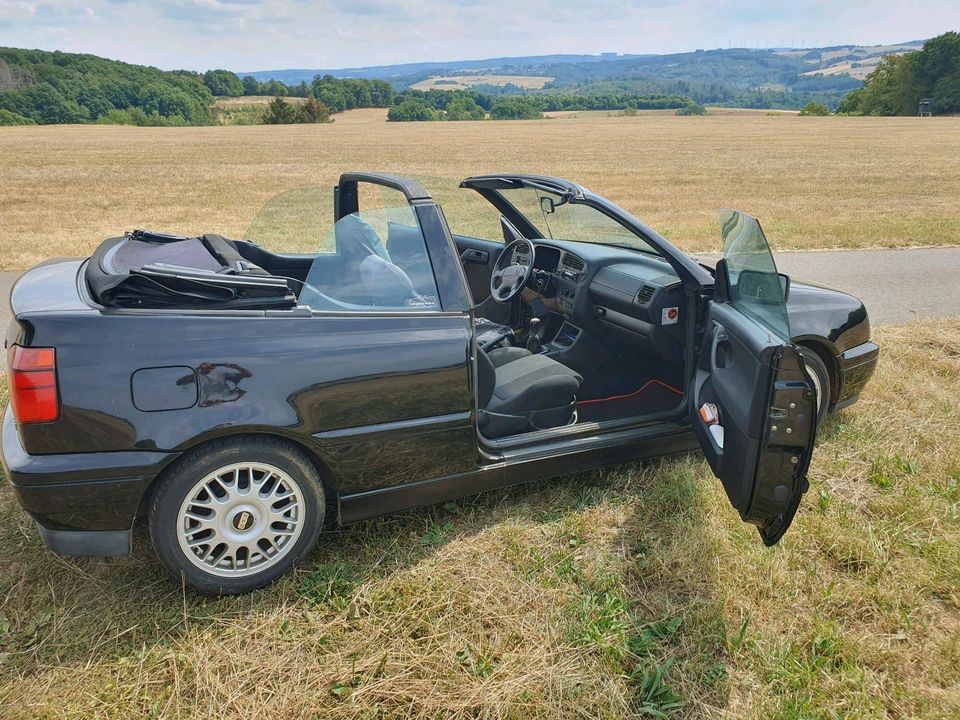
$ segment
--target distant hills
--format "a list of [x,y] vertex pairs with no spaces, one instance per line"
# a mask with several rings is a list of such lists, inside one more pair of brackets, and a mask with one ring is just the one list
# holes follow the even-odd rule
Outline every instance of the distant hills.
[[[317,74],[344,78],[361,78],[394,80],[416,75],[449,73],[454,74],[464,71],[482,70],[491,71],[507,68],[519,69],[545,65],[591,63],[620,59],[644,57],[640,55],[622,55],[614,53],[605,53],[600,55],[566,54],[493,58],[476,60],[426,62],[333,69],[287,69],[238,72],[239,76],[250,75],[261,81],[276,79],[291,85],[304,81],[309,83]],[[508,74],[525,74],[520,71]]]
[[[884,55],[899,54],[922,47],[922,39],[897,44],[872,46],[848,45],[814,48],[783,48],[767,49],[729,48],[670,54],[621,55],[612,53],[597,55],[564,54],[413,63],[334,69],[290,69],[264,70],[247,73],[261,81],[275,79],[290,84],[310,81],[317,75],[388,80],[398,91],[412,87],[446,89],[471,88],[490,93],[527,93],[576,92],[585,94],[619,92],[658,93],[683,93],[702,103],[736,104],[760,107],[798,107],[812,99],[834,107],[849,91],[858,88]],[[510,76],[518,77],[516,83],[510,83]]]
[[[860,91],[865,77],[881,63],[893,68],[900,59],[917,80],[909,87],[938,93],[942,107],[953,107],[953,70],[939,75],[928,68],[912,68],[917,52],[901,59],[900,55],[921,48],[922,40],[881,46],[850,45],[808,49],[714,49],[664,55],[562,54],[416,63],[340,69],[280,69],[237,74],[226,70],[167,71],[86,55],[0,47],[0,124],[114,123],[144,125],[203,125],[226,121],[213,106],[213,98],[261,95],[313,97],[335,112],[361,107],[390,108],[407,100],[424,104],[414,113],[437,111],[447,119],[452,90],[463,90],[456,114],[488,113],[493,117],[521,117],[551,109],[697,108],[707,104],[760,108],[800,108],[814,101],[835,110],[853,91]],[[880,84],[881,91],[859,93],[848,111],[872,113],[900,112],[915,100],[912,89],[908,102],[887,98],[896,91]],[[953,49],[955,33],[946,33],[946,43]]]

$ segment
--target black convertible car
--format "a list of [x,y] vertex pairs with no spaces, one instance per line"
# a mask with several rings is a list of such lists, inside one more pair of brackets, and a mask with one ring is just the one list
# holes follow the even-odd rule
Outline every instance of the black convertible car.
[[109,555],[129,553],[135,517],[146,514],[155,550],[169,570],[203,592],[238,593],[262,586],[288,571],[314,544],[327,512],[343,523],[533,479],[699,446],[743,520],[756,526],[764,543],[773,544],[788,530],[804,491],[816,428],[825,413],[855,401],[879,357],[862,303],[841,292],[795,283],[778,273],[758,221],[734,210],[721,213],[724,258],[713,269],[699,264],[628,213],[575,183],[548,177],[506,174],[467,178],[458,189],[484,207],[480,215],[446,214],[421,182],[391,174],[343,174],[332,195],[285,193],[266,206],[243,241],[212,235],[184,237],[137,231],[104,242],[90,259],[52,261],[24,273],[11,292],[12,322],[6,335],[10,396],[2,431],[3,464],[11,487],[51,549],[66,554]]

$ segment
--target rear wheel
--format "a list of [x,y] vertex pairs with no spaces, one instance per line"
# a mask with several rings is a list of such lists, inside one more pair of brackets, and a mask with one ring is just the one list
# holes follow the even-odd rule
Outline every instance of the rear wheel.
[[814,386],[817,398],[817,429],[821,425],[826,416],[830,401],[831,389],[829,371],[817,352],[807,347],[800,347],[806,372]]
[[243,438],[218,441],[188,453],[162,482],[155,495],[149,513],[150,534],[158,556],[171,573],[199,591],[215,594],[240,594],[264,586],[290,571],[313,545],[321,527],[325,505],[321,483],[313,465],[303,452],[281,441],[269,438]]

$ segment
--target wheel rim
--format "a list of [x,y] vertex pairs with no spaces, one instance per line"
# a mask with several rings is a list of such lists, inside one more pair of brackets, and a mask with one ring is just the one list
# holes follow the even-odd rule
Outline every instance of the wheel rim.
[[304,503],[301,489],[289,474],[274,466],[261,463],[235,463],[216,470],[197,482],[187,494],[178,514],[178,538],[181,549],[190,562],[205,572],[218,576],[241,577],[261,572],[275,565],[288,555],[302,532],[304,524]]
[[824,399],[821,381],[818,373],[811,365],[805,362],[804,365],[805,371],[813,386],[816,394],[817,404],[817,418],[820,418],[820,412],[823,406]]

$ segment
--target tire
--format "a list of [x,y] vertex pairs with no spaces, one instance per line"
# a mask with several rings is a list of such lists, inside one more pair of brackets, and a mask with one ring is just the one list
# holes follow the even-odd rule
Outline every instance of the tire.
[[171,574],[196,590],[210,594],[243,594],[264,586],[289,572],[312,547],[322,525],[325,503],[322,485],[313,463],[302,451],[278,439],[249,437],[219,440],[186,453],[163,479],[155,492],[149,510],[149,530],[157,556]]
[[814,384],[817,392],[817,399],[818,405],[817,409],[816,428],[819,429],[825,418],[830,404],[831,390],[830,376],[827,368],[817,352],[807,347],[800,347],[806,372]]

